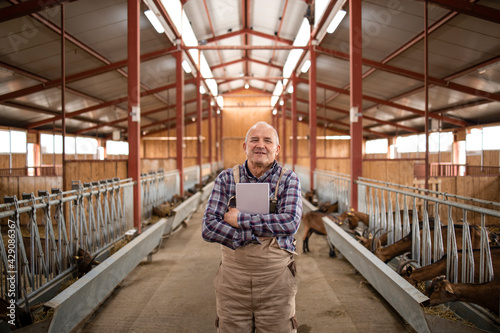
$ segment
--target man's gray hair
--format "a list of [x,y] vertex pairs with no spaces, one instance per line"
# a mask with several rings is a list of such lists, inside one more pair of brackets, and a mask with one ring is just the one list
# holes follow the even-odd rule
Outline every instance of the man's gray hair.
[[259,121],[250,128],[247,133],[245,139],[245,143],[247,143],[250,131],[260,125],[264,125],[272,129],[273,129],[274,132],[276,137],[276,144],[278,147],[279,143],[279,138],[277,130],[271,125],[264,121]]

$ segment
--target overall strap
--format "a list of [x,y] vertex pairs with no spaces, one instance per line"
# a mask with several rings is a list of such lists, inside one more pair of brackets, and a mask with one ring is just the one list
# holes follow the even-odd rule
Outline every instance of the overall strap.
[[235,165],[233,168],[233,174],[235,182],[235,184],[238,184],[240,179],[240,173],[239,175],[240,168],[239,170],[239,165]]
[[277,183],[275,193],[274,199],[277,200],[278,191],[280,182],[283,175],[288,169],[283,166],[278,180]]

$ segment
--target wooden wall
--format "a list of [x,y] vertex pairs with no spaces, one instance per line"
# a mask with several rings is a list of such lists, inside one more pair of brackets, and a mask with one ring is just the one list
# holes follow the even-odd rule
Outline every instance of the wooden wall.
[[250,127],[259,121],[265,121],[272,125],[272,111],[270,107],[270,96],[264,96],[259,92],[253,92],[251,89],[246,91],[237,93],[239,97],[243,93],[248,94],[248,98],[244,98],[244,102],[238,97],[231,98],[231,94],[224,97],[224,108],[222,112],[223,125],[223,165],[224,169],[229,168],[237,164],[241,164],[245,161],[246,157],[244,153],[243,146],[246,134]]

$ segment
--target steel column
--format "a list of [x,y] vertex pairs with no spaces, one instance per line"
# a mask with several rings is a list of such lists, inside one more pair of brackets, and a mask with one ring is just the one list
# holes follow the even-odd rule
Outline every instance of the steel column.
[[136,0],[128,0],[128,58],[128,140],[129,146],[128,169],[128,177],[132,178],[135,183],[133,191],[134,200],[134,226],[140,234],[141,232],[141,215],[140,174],[140,1]]
[[349,0],[350,16],[350,29],[349,33],[350,41],[350,73],[351,87],[350,96],[351,116],[350,127],[351,139],[350,143],[351,157],[351,207],[358,211],[358,189],[355,181],[362,176],[362,119],[362,45],[362,21],[361,0]]
[[297,133],[298,135],[297,126],[297,102],[296,85],[297,81],[296,80],[296,75],[294,71],[292,74],[292,85],[293,89],[291,99],[291,111],[292,133],[292,168],[295,172],[295,166],[297,163],[297,158],[298,154],[297,147]]
[[428,68],[428,5],[428,1],[425,1],[424,4],[424,78],[425,100],[424,104],[425,118],[425,135],[426,139],[425,150],[425,184],[424,182],[425,189],[429,189],[429,183],[428,185],[430,169],[429,158],[429,112],[428,99],[429,95]]
[[182,67],[183,55],[183,51],[179,50],[175,55],[176,59],[176,139],[177,137],[176,146],[176,155],[177,161],[176,165],[179,172],[180,179],[179,186],[179,194],[183,196],[184,190],[184,173],[183,148],[184,126],[184,72]]
[[202,95],[200,91],[201,83],[200,60],[200,53],[199,51],[198,56],[197,85],[196,83],[197,91],[196,97],[197,103],[196,102],[197,107],[197,121],[196,125],[197,133],[197,162],[199,166],[199,184],[202,184],[202,176],[203,172],[202,163]]
[[282,160],[282,162],[283,167],[286,163],[286,148],[287,144],[286,125],[286,99],[287,98],[283,97],[283,101],[282,110],[283,114],[282,127],[283,127],[282,134],[281,148]]
[[62,157],[62,175],[63,191],[68,190],[67,185],[67,181],[65,175],[65,168],[66,164],[65,161],[66,157],[65,150],[66,126],[66,111],[65,104],[66,82],[66,75],[65,66],[66,62],[65,53],[65,40],[66,36],[65,25],[65,11],[63,2],[60,6],[61,32],[61,103],[62,125],[62,140],[63,144]]
[[210,165],[210,171],[211,173],[215,170],[212,170],[212,121],[212,107],[211,102],[209,98],[207,98],[208,110],[208,161]]
[[317,67],[316,64],[316,51],[313,44],[313,40],[309,40],[309,53],[311,65],[309,71],[309,112],[310,146],[310,190],[313,190],[315,188],[314,179],[314,172],[316,168],[316,143],[317,111],[316,109],[317,105],[317,96],[316,85],[317,87],[316,76]]

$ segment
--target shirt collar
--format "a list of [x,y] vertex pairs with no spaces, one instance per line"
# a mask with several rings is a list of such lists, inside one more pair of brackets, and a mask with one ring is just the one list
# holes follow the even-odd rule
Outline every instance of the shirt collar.
[[275,159],[273,162],[271,168],[266,171],[260,178],[255,177],[250,171],[248,167],[248,160],[246,160],[243,165],[244,167],[244,171],[246,175],[246,177],[250,179],[254,179],[255,181],[264,180],[271,174],[274,173],[278,165],[277,161]]

